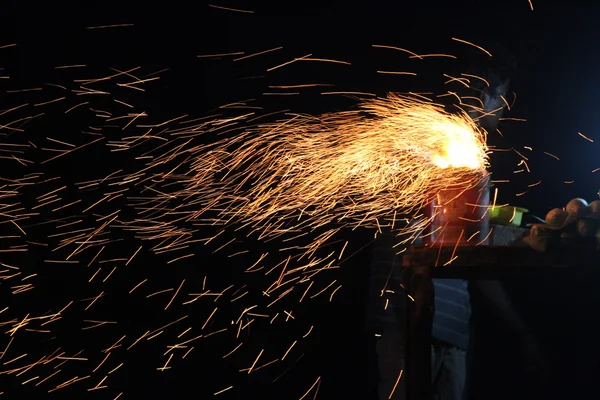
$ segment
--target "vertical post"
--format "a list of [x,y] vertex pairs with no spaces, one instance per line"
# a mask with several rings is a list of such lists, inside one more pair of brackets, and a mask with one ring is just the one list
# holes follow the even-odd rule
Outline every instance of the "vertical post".
[[431,400],[433,395],[432,390],[431,349],[431,338],[434,308],[434,289],[431,277],[431,267],[414,265],[410,255],[406,255],[404,259],[405,274],[404,279],[407,291],[411,298],[407,298],[408,303],[407,308],[407,327],[406,362],[407,394],[408,400]]

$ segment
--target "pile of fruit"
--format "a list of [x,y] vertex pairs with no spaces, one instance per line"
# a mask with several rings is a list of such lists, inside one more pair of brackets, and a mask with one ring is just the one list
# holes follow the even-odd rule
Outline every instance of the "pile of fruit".
[[540,251],[544,251],[550,246],[554,245],[591,244],[596,244],[600,246],[600,200],[593,201],[589,204],[585,199],[577,198],[568,202],[565,208],[557,208],[553,209],[546,214],[545,224],[536,224],[532,225],[530,233],[528,237],[524,238],[525,243],[536,250]]

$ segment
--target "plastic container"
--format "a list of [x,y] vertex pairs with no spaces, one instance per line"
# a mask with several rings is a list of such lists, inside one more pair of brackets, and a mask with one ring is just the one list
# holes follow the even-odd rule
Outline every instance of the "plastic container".
[[529,211],[529,210],[522,208],[511,206],[501,206],[499,207],[495,207],[489,211],[490,218],[490,222],[495,224],[517,226],[521,226],[523,214]]
[[425,244],[430,246],[437,245],[472,245],[487,244],[489,235],[490,177],[488,176],[481,180],[477,186],[467,190],[460,188],[442,190],[428,207],[428,212],[431,222],[428,234],[423,237]]

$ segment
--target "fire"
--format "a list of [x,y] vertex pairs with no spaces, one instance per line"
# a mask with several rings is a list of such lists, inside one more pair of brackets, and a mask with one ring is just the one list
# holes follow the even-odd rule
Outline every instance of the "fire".
[[437,127],[444,138],[440,148],[439,153],[432,158],[432,162],[437,166],[441,168],[466,168],[477,171],[484,171],[487,163],[487,147],[485,144],[485,135],[479,133],[479,129],[470,125],[468,120],[452,121],[456,123],[441,124]]
[[[397,130],[399,137],[404,143],[412,143],[417,153],[423,153],[433,165],[442,169],[453,168],[464,168],[479,172],[484,171],[488,163],[486,139],[485,131],[477,127],[472,118],[465,114],[451,114],[444,111],[440,105],[417,99],[407,98],[391,95],[386,99],[366,103],[365,107],[381,118],[385,119],[390,128]],[[450,179],[457,176],[458,172],[448,172]],[[406,163],[417,162],[417,159],[408,159]]]
[[[212,213],[211,224],[219,226],[242,225],[263,238],[327,226],[337,227],[380,226],[383,222],[390,223],[394,215],[406,216],[422,207],[439,191],[449,186],[469,188],[477,184],[481,177],[473,173],[485,170],[487,163],[486,136],[467,114],[449,114],[439,104],[392,94],[387,97],[364,101],[356,110],[312,116],[291,114],[276,122],[243,126],[250,114],[225,120],[217,119],[192,127],[168,131],[173,138],[211,133],[221,135],[225,127],[231,133],[232,122],[239,128],[234,134],[210,145],[175,145],[173,152],[166,151],[148,165],[147,170],[156,169],[153,180],[156,184],[150,198],[139,199],[147,207],[153,202],[157,212],[144,222],[155,227],[144,226],[142,234],[152,236],[171,229],[174,215],[186,214],[185,221],[200,221]],[[178,165],[178,175],[166,173],[165,164],[179,155],[184,155],[186,160]],[[317,247],[329,235],[315,239]]]
[[484,171],[488,162],[485,130],[479,129],[471,117],[465,114],[451,114],[444,112],[441,106],[431,103],[416,99],[398,97],[390,94],[386,102],[377,101],[381,107],[374,107],[373,110],[384,118],[389,118],[391,124],[396,125],[404,141],[413,141],[417,147],[429,154],[430,160],[434,165],[442,169],[451,168],[465,168],[480,172]]

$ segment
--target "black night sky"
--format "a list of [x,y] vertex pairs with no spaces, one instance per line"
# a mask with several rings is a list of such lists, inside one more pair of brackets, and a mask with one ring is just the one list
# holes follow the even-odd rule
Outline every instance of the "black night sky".
[[[490,156],[493,178],[511,182],[498,184],[499,202],[524,207],[541,217],[575,197],[596,200],[600,187],[599,143],[600,77],[598,42],[600,7],[588,1],[533,1],[533,12],[527,0],[393,1],[282,1],[277,4],[261,1],[212,1],[211,5],[254,11],[247,14],[210,6],[207,2],[159,1],[126,2],[9,2],[0,7],[0,111],[19,105],[40,103],[61,96],[61,88],[47,85],[110,74],[110,69],[127,70],[141,66],[144,75],[161,71],[159,80],[146,83],[146,92],[127,90],[110,94],[149,114],[156,123],[188,114],[189,119],[210,115],[222,105],[249,99],[266,110],[288,109],[315,114],[353,108],[357,100],[342,96],[323,96],[321,87],[303,89],[298,96],[275,96],[273,86],[324,83],[343,91],[368,92],[383,96],[390,92],[441,92],[461,88],[445,85],[444,73],[452,75],[468,70],[480,70],[505,62],[451,39],[462,38],[517,61],[508,100],[517,99],[500,126],[503,136],[491,132],[488,144],[502,150]],[[333,303],[326,298],[295,307],[295,320],[279,331],[255,329],[246,339],[251,348],[243,360],[229,363],[221,359],[237,342],[209,337],[169,371],[156,371],[163,364],[166,342],[146,344],[114,355],[110,368],[126,363],[107,380],[108,389],[87,391],[103,378],[102,374],[52,393],[47,391],[73,376],[86,376],[105,356],[101,351],[127,334],[123,349],[143,333],[187,315],[169,335],[176,335],[190,326],[202,325],[215,306],[207,302],[184,311],[170,309],[167,316],[161,312],[170,295],[156,299],[126,295],[134,284],[148,278],[146,294],[186,282],[186,293],[200,292],[206,270],[220,270],[221,288],[240,277],[228,258],[202,246],[195,257],[175,268],[168,265],[169,256],[160,257],[142,250],[135,266],[126,270],[107,288],[85,284],[90,274],[78,265],[44,263],[54,255],[48,247],[32,246],[27,253],[8,253],[4,262],[44,276],[30,292],[11,296],[10,281],[0,281],[0,310],[10,308],[0,315],[0,351],[8,345],[13,318],[58,310],[74,299],[72,314],[53,328],[55,339],[40,345],[39,336],[17,343],[0,362],[31,352],[31,363],[60,347],[71,357],[81,349],[93,355],[83,368],[73,360],[62,367],[64,375],[47,386],[23,385],[15,374],[0,374],[0,398],[113,399],[123,391],[122,399],[204,399],[233,384],[234,388],[213,398],[236,399],[260,398],[299,399],[321,375],[318,399],[375,398],[369,377],[369,348],[362,328],[364,313],[364,284],[371,232],[344,232],[344,239],[355,238],[347,253],[357,252],[342,270],[327,273],[323,281],[337,279],[343,286]],[[118,169],[135,169],[139,162],[95,144],[52,163],[30,165],[31,170],[75,183],[100,178]],[[541,333],[551,329],[567,333],[562,316],[572,305],[588,310],[560,291],[565,287],[549,279],[515,288],[515,297]],[[79,134],[89,126],[92,111],[65,117],[64,111],[79,101],[73,95],[66,100],[24,114],[48,113],[27,125],[24,139],[35,142],[49,136],[80,144],[91,140]],[[499,389],[475,398],[535,398],[538,388],[523,383],[521,375],[511,372],[510,340],[503,340],[502,327],[498,327],[493,361],[482,359],[487,375],[480,380]],[[273,349],[259,364],[281,356],[294,340],[301,339],[311,325],[315,328],[306,341],[299,340],[288,364],[278,363],[250,374],[236,372],[252,362],[260,348]],[[410,59],[405,53],[373,48],[373,44],[401,47],[419,53],[454,54],[458,59]],[[92,297],[104,290],[115,293],[88,318],[78,300]],[[267,69],[308,53],[316,57],[347,61],[350,65],[330,63],[298,63],[271,71]],[[254,53],[278,47],[282,49],[234,63],[232,57],[204,58],[198,55],[238,52]],[[133,253],[140,245],[127,235],[102,256]],[[81,320],[118,320],[119,330],[103,326],[82,337]],[[560,339],[548,337],[548,346],[596,346],[566,334]],[[16,178],[13,161],[2,158],[2,181]],[[525,155],[532,173],[514,173],[521,158],[512,148]],[[578,331],[597,323],[593,317],[580,311]],[[34,241],[51,242],[52,229],[39,228]],[[377,70],[418,72],[417,76],[377,74]],[[92,204],[97,197],[73,191],[71,195]],[[15,227],[2,221],[2,235],[15,235]],[[28,87],[44,87],[41,92],[10,93]],[[3,141],[13,140],[16,133],[0,129]],[[25,199],[48,191],[29,187]],[[38,381],[55,371],[50,367],[39,373]],[[94,100],[115,109],[113,100]],[[591,370],[589,365],[572,365],[572,369]],[[61,69],[54,67],[76,64],[86,67]],[[507,381],[523,389],[511,393]],[[50,157],[37,148],[40,161]],[[120,25],[124,26],[92,29],[88,27]],[[252,263],[253,257],[235,262]]]

